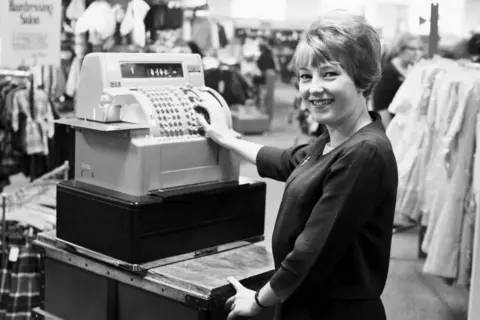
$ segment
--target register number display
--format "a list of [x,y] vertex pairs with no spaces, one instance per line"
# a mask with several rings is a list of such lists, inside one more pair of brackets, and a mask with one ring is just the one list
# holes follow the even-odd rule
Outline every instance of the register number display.
[[179,78],[183,76],[182,64],[174,63],[120,63],[122,78]]

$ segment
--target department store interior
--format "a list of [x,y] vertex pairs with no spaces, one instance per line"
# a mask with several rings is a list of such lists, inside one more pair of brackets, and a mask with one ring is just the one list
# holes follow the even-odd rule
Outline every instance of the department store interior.
[[[479,320],[480,314],[480,151],[476,138],[480,138],[480,0],[40,0],[8,0],[0,8],[0,237],[0,320],[226,319],[225,302],[236,293],[226,278],[233,277],[257,294],[277,270],[270,244],[286,184],[261,176],[255,165],[211,142],[197,121],[198,112],[209,122],[215,117],[197,106],[207,102],[240,140],[286,149],[312,143],[327,131],[302,100],[294,54],[307,29],[323,13],[340,9],[363,17],[377,32],[382,46],[382,69],[394,72],[398,84],[381,82],[366,100],[369,110],[378,112],[397,161],[398,181],[388,276],[381,297],[388,320]],[[273,319],[273,310],[266,308],[250,319]],[[30,20],[16,27],[9,22],[29,14]],[[31,26],[45,23],[53,31]]]

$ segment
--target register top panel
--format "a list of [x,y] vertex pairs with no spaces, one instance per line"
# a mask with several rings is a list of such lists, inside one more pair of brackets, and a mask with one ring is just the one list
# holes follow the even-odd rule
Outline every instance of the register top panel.
[[151,127],[143,124],[138,124],[122,122],[116,123],[105,123],[88,120],[84,119],[74,118],[62,118],[54,121],[60,124],[68,125],[74,128],[82,128],[97,131],[109,132],[122,131],[136,130],[141,129],[147,129]]

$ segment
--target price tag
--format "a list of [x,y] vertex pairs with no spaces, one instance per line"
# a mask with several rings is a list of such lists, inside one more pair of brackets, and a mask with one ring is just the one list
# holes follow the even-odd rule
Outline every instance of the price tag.
[[19,251],[20,251],[18,247],[11,247],[9,253],[9,261],[14,262],[16,262],[18,259],[19,255]]

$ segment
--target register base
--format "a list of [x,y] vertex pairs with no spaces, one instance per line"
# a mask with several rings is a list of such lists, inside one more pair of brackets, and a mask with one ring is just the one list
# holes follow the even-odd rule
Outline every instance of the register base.
[[185,192],[155,193],[143,196],[133,196],[72,180],[59,183],[57,189],[57,237],[62,240],[128,263],[140,264],[188,253],[197,253],[202,254],[202,250],[238,241],[250,239],[262,239],[264,234],[266,183],[242,178],[236,182]]

